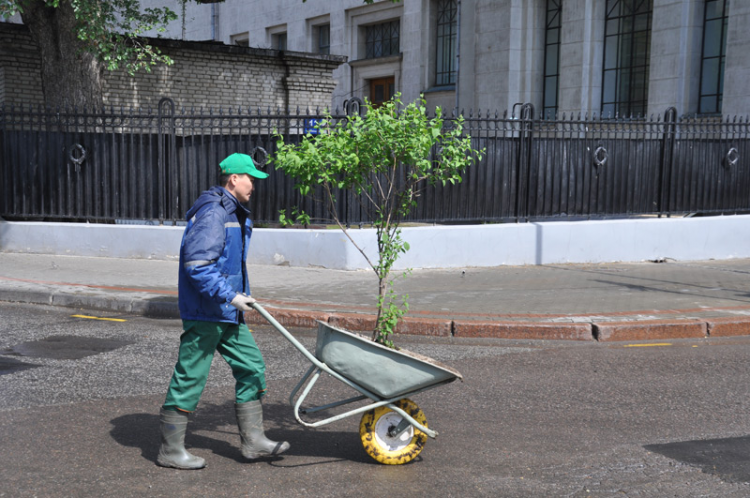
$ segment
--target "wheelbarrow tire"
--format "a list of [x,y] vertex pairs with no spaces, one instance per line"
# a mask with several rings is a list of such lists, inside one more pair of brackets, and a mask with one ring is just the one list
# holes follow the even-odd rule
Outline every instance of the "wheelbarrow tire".
[[[396,465],[408,463],[419,455],[427,442],[427,435],[411,425],[397,437],[390,436],[388,432],[402,421],[403,417],[386,406],[382,406],[364,413],[360,423],[360,436],[365,452],[379,463],[390,465]],[[394,403],[426,428],[428,425],[424,414],[417,404],[408,399],[402,399]]]

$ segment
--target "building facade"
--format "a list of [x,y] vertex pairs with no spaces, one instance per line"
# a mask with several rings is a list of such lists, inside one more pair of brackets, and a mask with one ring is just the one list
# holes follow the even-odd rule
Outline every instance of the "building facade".
[[296,1],[227,0],[221,3],[185,5],[175,0],[173,9],[184,14],[165,36],[217,40],[229,44],[346,56],[349,60],[333,73],[337,83],[331,105],[340,107],[347,98],[356,97],[377,101],[399,91],[407,101],[424,94],[430,104],[445,108],[511,110],[520,103],[533,103],[537,116],[580,112],[600,115],[644,115],[661,113],[674,106],[679,116],[750,113],[750,87],[745,83],[750,75],[750,32],[745,27],[750,19],[750,2],[740,0],[406,0],[396,3],[386,0],[367,5],[360,0]]

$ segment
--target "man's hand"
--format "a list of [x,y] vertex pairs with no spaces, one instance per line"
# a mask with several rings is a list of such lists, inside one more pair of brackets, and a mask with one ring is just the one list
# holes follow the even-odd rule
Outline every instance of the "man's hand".
[[237,294],[230,304],[236,308],[241,311],[250,311],[253,309],[251,305],[257,301],[250,296],[242,294]]

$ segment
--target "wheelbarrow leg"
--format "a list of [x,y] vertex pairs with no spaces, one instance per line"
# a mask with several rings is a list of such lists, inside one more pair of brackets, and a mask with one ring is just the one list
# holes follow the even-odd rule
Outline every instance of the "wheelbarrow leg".
[[[305,399],[318,379],[321,373],[321,369],[313,366],[308,372],[302,380],[306,380],[312,373],[312,377],[309,382],[306,386],[296,403],[292,403],[294,407],[294,415],[297,421],[302,425],[309,426],[309,424],[303,422],[300,416],[300,407],[302,403]],[[296,387],[295,392],[299,389]],[[290,401],[294,401],[291,398]]]
[[305,374],[292,391],[290,395],[289,400],[290,405],[294,405],[294,399],[297,393],[302,386],[307,380],[317,367],[314,365],[312,365]]

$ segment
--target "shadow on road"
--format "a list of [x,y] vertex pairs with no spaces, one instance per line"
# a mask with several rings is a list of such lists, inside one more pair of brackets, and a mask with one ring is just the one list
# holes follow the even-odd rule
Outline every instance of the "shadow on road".
[[684,463],[701,467],[703,472],[714,475],[727,482],[741,483],[750,482],[750,436],[732,438],[688,441],[644,446],[645,449]]
[[[359,442],[359,433],[355,430],[348,432],[338,432],[322,429],[308,429],[299,425],[294,419],[289,405],[278,403],[264,403],[264,416],[267,436],[272,439],[289,441],[291,448],[285,455],[312,457],[323,461],[307,462],[291,466],[316,465],[341,461],[351,461],[376,464],[364,452]],[[233,400],[220,404],[200,404],[196,413],[191,416],[185,442],[186,448],[208,450],[219,456],[242,463],[246,462],[240,452],[240,439],[236,427],[236,422]],[[158,413],[135,413],[120,416],[111,420],[112,427],[110,434],[114,441],[123,446],[139,448],[144,459],[155,463],[160,443],[159,418]],[[288,467],[283,462],[283,457],[258,460],[279,467]]]

